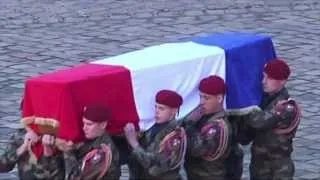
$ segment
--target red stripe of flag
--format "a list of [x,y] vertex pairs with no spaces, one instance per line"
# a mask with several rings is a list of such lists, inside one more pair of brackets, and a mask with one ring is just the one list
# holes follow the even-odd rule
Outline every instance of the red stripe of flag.
[[85,64],[71,68],[43,75],[30,79],[26,83],[24,98],[23,117],[27,117],[32,116],[57,119],[60,122],[59,137],[64,139],[76,141],[83,140],[82,125],[81,117],[84,106],[90,103],[98,101],[107,104],[112,110],[112,118],[108,123],[107,131],[111,134],[121,134],[124,126],[127,122],[133,122],[138,128],[138,116],[135,105],[131,80],[130,71],[122,66],[89,64]]

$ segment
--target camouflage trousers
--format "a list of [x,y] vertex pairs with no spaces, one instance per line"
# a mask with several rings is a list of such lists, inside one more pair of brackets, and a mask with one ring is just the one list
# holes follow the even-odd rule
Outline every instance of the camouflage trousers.
[[295,172],[294,164],[291,158],[287,157],[287,158],[278,159],[274,160],[268,160],[260,158],[253,158],[251,159],[250,170],[250,179],[253,180],[292,180]]
[[128,160],[129,174],[129,180],[185,180],[183,176],[183,170],[184,169],[178,170],[182,172],[172,173],[168,173],[161,175],[157,177],[151,177],[147,172],[148,170],[143,167],[133,156],[129,156]]
[[216,164],[207,164],[207,166],[206,167],[202,166],[199,167],[198,163],[194,161],[191,167],[187,165],[186,167],[187,179],[190,180],[230,180],[225,176],[227,175],[226,168],[225,164],[220,162]]

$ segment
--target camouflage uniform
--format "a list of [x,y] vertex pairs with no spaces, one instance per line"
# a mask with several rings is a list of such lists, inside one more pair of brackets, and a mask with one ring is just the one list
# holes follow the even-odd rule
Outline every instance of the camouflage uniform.
[[6,172],[10,171],[14,168],[17,163],[18,165],[18,171],[20,179],[25,180],[60,180],[64,178],[64,167],[63,156],[60,152],[54,156],[50,157],[41,156],[36,164],[30,162],[30,156],[28,152],[25,152],[22,156],[18,157],[16,153],[17,149],[22,145],[24,140],[24,136],[26,133],[25,129],[19,129],[10,139],[10,143],[6,148],[4,152],[0,157],[0,172]]
[[[275,105],[281,100],[287,100],[289,96],[288,92],[284,87],[281,91],[273,95],[269,95],[265,94],[261,106],[260,106],[263,111],[256,111],[250,114],[247,122],[252,128],[256,129],[253,140],[253,143],[251,147],[251,152],[252,154],[250,168],[250,176],[252,180],[289,180],[293,179],[294,171],[294,164],[291,158],[291,153],[293,150],[292,141],[295,135],[298,124],[296,117],[298,111],[294,112],[291,108],[285,108],[281,114],[282,115],[276,114]],[[286,131],[282,132],[281,133],[281,129]]]
[[[120,174],[119,153],[112,140],[109,135],[106,133],[101,136],[93,140],[88,140],[83,143],[76,144],[74,149],[64,154],[65,158],[66,172],[66,179],[79,179],[94,180],[98,179],[99,175],[101,175],[100,179],[107,180],[115,180],[120,178]],[[95,151],[99,153],[95,153],[92,159],[90,159],[90,166],[86,168],[83,168],[85,159],[88,155]],[[108,154],[112,158],[108,158],[111,162],[105,162],[104,159],[107,155],[106,153],[101,153],[103,145],[107,145],[110,150]],[[106,168],[106,172],[100,174],[102,169]],[[107,168],[106,164],[109,164]]]
[[[162,142],[165,138],[169,134],[180,128],[180,126],[176,120],[172,120],[165,123],[160,124],[156,124],[143,134],[143,135],[140,139],[140,146],[134,148],[132,152],[132,156],[130,160],[130,179],[141,179],[164,180],[177,180],[181,179],[179,172],[184,155],[186,148],[186,138],[186,134],[183,134],[184,140],[179,140],[179,148],[183,148],[182,153],[171,149],[167,151],[160,152]],[[171,144],[170,147],[174,147],[176,145]],[[185,146],[183,147],[182,142]]]
[[[230,142],[232,130],[230,125],[227,119],[225,112],[220,112],[208,115],[203,115],[197,122],[188,121],[188,115],[185,120],[184,119],[188,138],[188,146],[187,150],[185,166],[188,178],[188,179],[217,180],[223,180],[227,179],[227,168],[225,164],[226,159],[229,155],[231,142]],[[212,153],[209,151],[216,150],[216,151],[221,144],[225,144],[224,150],[220,149],[221,150],[218,156],[210,158],[208,158],[208,154]],[[222,142],[218,134],[223,131],[226,133],[227,139],[226,137]],[[213,124],[211,131],[207,133],[203,133],[204,128]],[[223,125],[216,126],[216,122],[222,122]],[[209,133],[209,136],[205,135]]]

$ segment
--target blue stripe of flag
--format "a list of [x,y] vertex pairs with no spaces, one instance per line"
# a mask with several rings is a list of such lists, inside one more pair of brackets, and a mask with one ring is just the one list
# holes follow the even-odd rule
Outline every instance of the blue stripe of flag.
[[265,63],[275,58],[276,54],[274,48],[271,38],[267,36],[242,33],[224,33],[222,34],[213,34],[209,36],[192,38],[191,40],[196,43],[205,45],[216,46],[223,48],[226,54],[226,82],[228,89],[226,99],[228,109],[238,109],[260,104],[262,96],[262,88],[261,84],[263,68]]

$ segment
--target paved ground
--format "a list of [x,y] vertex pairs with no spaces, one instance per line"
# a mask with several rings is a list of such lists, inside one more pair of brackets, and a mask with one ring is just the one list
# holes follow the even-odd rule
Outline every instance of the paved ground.
[[[303,119],[295,141],[295,148],[294,157],[296,165],[296,179],[320,179],[320,120],[320,107],[319,103],[320,99],[320,2],[316,0],[177,0],[116,0],[0,0],[0,7],[0,145],[2,149],[9,136],[19,124],[19,117],[18,106],[23,90],[25,80],[29,77],[74,65],[89,59],[95,60],[161,43],[175,41],[181,38],[217,32],[230,31],[253,32],[272,36],[278,55],[289,61],[293,71],[288,87],[292,94],[301,104],[303,108]],[[0,175],[0,179],[17,179],[15,171],[10,173]],[[248,179],[247,167],[243,178]],[[246,156],[246,167],[248,164],[248,156]],[[123,179],[127,179],[126,172]]]

